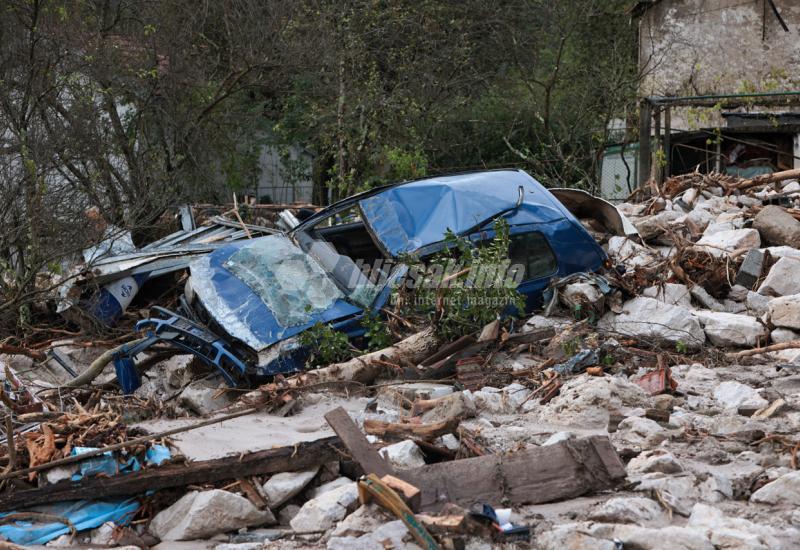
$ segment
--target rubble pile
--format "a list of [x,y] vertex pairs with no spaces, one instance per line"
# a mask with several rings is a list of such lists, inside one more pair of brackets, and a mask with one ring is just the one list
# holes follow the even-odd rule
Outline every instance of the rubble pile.
[[780,173],[748,180],[715,174],[690,174],[669,179],[646,200],[618,205],[640,235],[599,237],[613,264],[603,275],[588,273],[550,282],[543,311],[519,320],[500,319],[454,342],[432,342],[430,327],[385,349],[298,374],[280,375],[252,388],[231,387],[216,370],[196,357],[154,345],[137,365],[142,381],[132,395],[122,396],[115,382],[121,371],[103,370],[87,384],[75,385],[62,365],[81,372],[118,343],[85,347],[77,341],[55,341],[61,360],[43,352],[1,355],[6,438],[0,444],[0,536],[14,543],[93,547],[250,549],[263,548],[673,548],[677,549],[792,548],[800,538],[800,469],[800,189],[798,181]]

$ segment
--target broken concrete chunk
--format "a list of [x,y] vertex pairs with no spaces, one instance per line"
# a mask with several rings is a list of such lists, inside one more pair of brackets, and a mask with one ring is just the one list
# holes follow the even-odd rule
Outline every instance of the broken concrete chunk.
[[747,310],[752,314],[759,317],[767,313],[770,300],[770,298],[768,297],[753,291],[749,291],[746,298],[745,303]]
[[715,256],[721,256],[728,255],[738,250],[745,249],[759,248],[761,243],[759,232],[754,229],[735,229],[722,231],[709,235],[705,234],[696,244],[697,247]]
[[680,342],[688,348],[699,348],[705,341],[705,334],[698,320],[694,318],[686,308],[671,305],[646,297],[637,297],[623,304],[623,311],[619,315],[610,312],[603,316],[598,324],[598,328],[627,335],[643,338],[650,338],[675,344]]
[[766,338],[767,328],[751,316],[712,311],[697,310],[692,313],[700,322],[709,341],[714,345],[730,347],[753,347]]
[[774,298],[768,302],[768,312],[771,323],[778,327],[782,327],[792,329],[800,329],[800,293],[792,295]]
[[409,440],[405,440],[383,448],[379,451],[382,456],[386,458],[393,467],[399,470],[407,470],[423,466],[426,464],[422,453],[417,444]]
[[251,526],[274,524],[276,520],[269,510],[258,510],[247,498],[222,490],[217,489],[203,492],[195,491],[189,492],[171,506],[161,511],[153,518],[149,530],[161,540],[189,540],[209,537],[215,534]]
[[656,254],[652,253],[649,249],[625,237],[615,236],[609,239],[607,249],[608,253],[615,261],[624,263],[633,266],[647,266],[652,265],[657,258]]
[[267,496],[269,508],[275,509],[299,493],[317,474],[319,468],[314,469],[294,472],[282,472],[274,475],[262,486]]
[[768,244],[773,245],[780,245],[797,246],[800,241],[800,223],[783,208],[775,205],[766,205],[755,217],[753,223],[753,228],[757,230]]
[[769,296],[783,296],[800,293],[800,260],[788,257],[784,257],[779,259],[771,268],[768,274],[758,289],[758,293]]
[[741,407],[748,407],[758,409],[768,406],[769,402],[760,395],[758,391],[751,387],[736,381],[726,381],[718,385],[714,392],[714,397],[720,405],[727,409],[732,409],[737,410]]
[[344,486],[348,485],[353,482],[351,479],[342,476],[322,484],[319,486],[310,490],[307,495],[310,500],[318,497],[325,493]]
[[337,522],[345,518],[348,513],[354,509],[358,499],[358,491],[356,482],[352,482],[347,485],[334,489],[306,502],[301,508],[297,514],[290,522],[292,528],[296,533],[318,532],[328,530]]

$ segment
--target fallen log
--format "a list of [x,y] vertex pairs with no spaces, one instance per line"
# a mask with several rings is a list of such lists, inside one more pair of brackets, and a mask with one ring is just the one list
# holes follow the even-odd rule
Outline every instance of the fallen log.
[[252,476],[307,469],[337,460],[341,452],[341,442],[336,436],[322,439],[241,455],[236,455],[218,459],[184,464],[172,464],[145,469],[137,472],[109,477],[90,477],[76,482],[64,481],[34,489],[28,489],[0,495],[0,512],[24,508],[44,503],[74,500],[89,498],[98,499],[108,497],[143,494],[147,491],[209,483]]
[[347,361],[304,373],[295,379],[298,385],[340,381],[353,381],[365,384],[371,384],[387,363],[400,364],[404,362],[418,364],[430,355],[439,346],[433,328],[429,328],[408,337],[389,347],[354,358]]
[[792,169],[784,171],[775,172],[754,177],[754,178],[744,180],[737,184],[732,186],[734,188],[740,190],[746,189],[760,185],[762,185],[790,179],[800,178],[800,169]]

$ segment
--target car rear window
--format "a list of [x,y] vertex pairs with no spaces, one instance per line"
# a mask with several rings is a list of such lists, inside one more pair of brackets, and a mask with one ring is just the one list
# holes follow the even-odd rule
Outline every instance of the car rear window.
[[510,235],[509,256],[512,265],[522,265],[526,272],[517,280],[529,280],[536,279],[554,274],[558,267],[556,258],[545,236],[538,232],[530,232]]

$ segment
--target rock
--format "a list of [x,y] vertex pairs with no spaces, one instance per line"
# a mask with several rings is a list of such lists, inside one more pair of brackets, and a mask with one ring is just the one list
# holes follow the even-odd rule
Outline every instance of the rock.
[[373,530],[358,537],[351,536],[337,537],[331,537],[327,543],[327,550],[370,550],[386,548],[405,548],[411,550],[421,549],[417,544],[413,543],[413,539],[405,525],[401,520],[395,520],[380,525]]
[[625,446],[645,449],[654,447],[658,445],[666,439],[667,435],[662,427],[656,422],[647,418],[632,416],[624,419],[618,424],[616,433],[614,433],[612,439],[617,446]]
[[580,428],[607,428],[611,412],[648,406],[649,396],[637,385],[622,377],[610,376],[599,377],[582,374],[565,381],[558,395],[535,412],[540,422]]
[[720,510],[707,504],[697,503],[693,508],[686,526],[711,529],[711,542],[718,548],[778,549],[784,547],[777,538],[778,533],[772,528],[756,524],[746,519],[728,517]]
[[561,431],[552,434],[541,446],[547,446],[552,445],[573,439],[576,437],[574,433],[566,431]]
[[520,405],[526,401],[531,392],[524,385],[514,383],[502,389],[490,387],[485,387],[478,391],[471,392],[477,409],[499,414],[510,414],[515,412]]
[[278,516],[278,520],[281,525],[289,525],[291,520],[296,516],[300,509],[300,506],[293,504],[289,504],[280,509]]
[[264,542],[243,542],[241,543],[225,543],[214,546],[214,550],[263,550],[264,546]]
[[445,434],[439,438],[438,437],[437,443],[443,447],[449,450],[454,452],[459,450],[461,445],[459,440],[452,434]]
[[335,526],[331,533],[331,537],[359,536],[373,531],[385,523],[388,516],[386,512],[382,511],[381,507],[373,502],[373,503],[362,505]]
[[186,387],[180,395],[178,399],[180,405],[199,415],[205,415],[214,412],[231,404],[233,400],[226,394],[219,395],[215,399],[215,395],[219,392],[219,387],[215,386],[209,386],[207,382],[203,380],[199,380]]
[[753,228],[758,231],[763,239],[770,245],[781,245],[796,246],[800,241],[800,222],[790,215],[784,208],[774,205],[767,205],[757,214],[753,221]]
[[223,490],[216,489],[208,491],[193,491],[186,494],[174,504],[158,513],[150,523],[150,531],[161,540],[187,540],[207,538],[219,533],[238,529],[244,527],[271,524],[275,524],[275,518],[269,510],[259,510],[246,498]]
[[735,278],[735,284],[747,289],[753,289],[758,280],[761,276],[765,253],[759,249],[752,249],[747,253]]
[[800,329],[800,294],[791,295],[775,298],[769,301],[768,310],[770,320],[775,326],[793,329]]
[[426,400],[436,399],[454,392],[452,385],[423,382],[415,382],[392,386],[391,390],[399,393],[412,402],[417,399]]
[[758,320],[750,316],[723,312],[697,310],[692,313],[700,322],[709,341],[713,344],[719,346],[753,347],[766,338],[767,330]]
[[651,265],[658,258],[649,249],[625,237],[617,236],[609,238],[607,250],[609,255],[617,261],[632,266],[646,266]]
[[649,451],[645,451],[632,459],[627,466],[628,473],[649,473],[658,472],[668,474],[682,472],[684,468],[672,453],[659,449]]
[[559,296],[562,302],[573,312],[577,306],[582,306],[584,309],[588,307],[593,308],[597,311],[602,311],[605,300],[605,296],[595,285],[585,282],[579,282],[566,285]]
[[544,550],[558,549],[573,550],[613,550],[621,548],[629,548],[639,550],[714,550],[714,546],[707,537],[705,529],[670,526],[655,528],[648,528],[635,525],[588,522],[560,524],[536,537],[536,548]]
[[758,289],[758,293],[769,296],[784,296],[800,293],[800,260],[787,257],[779,259],[771,268],[767,276]]
[[603,316],[598,324],[598,328],[646,339],[654,339],[674,344],[680,342],[688,348],[695,349],[701,346],[705,341],[705,334],[699,322],[692,316],[686,308],[662,303],[652,298],[642,297],[637,297],[623,304],[623,311],[619,315],[610,312]]
[[274,475],[262,486],[267,496],[269,507],[273,509],[277,508],[296,495],[316,476],[319,468],[314,469],[294,472],[282,472]]
[[681,213],[673,210],[665,210],[657,214],[636,219],[633,223],[639,233],[640,237],[645,241],[648,242],[662,236],[668,228],[670,223],[683,216]]
[[315,488],[309,491],[307,495],[309,499],[314,499],[325,493],[341,487],[349,485],[353,481],[346,477],[338,477]]
[[773,343],[783,343],[792,341],[796,340],[800,340],[800,333],[789,329],[783,328],[777,328],[772,330],[770,334],[770,338]]
[[306,502],[301,508],[297,514],[290,522],[292,529],[298,533],[325,531],[329,529],[337,522],[345,518],[349,511],[355,508],[358,498],[358,490],[355,481],[349,484],[327,492]]
[[746,298],[745,303],[747,309],[750,314],[760,317],[767,313],[770,300],[770,298],[768,297],[753,291],[749,291]]
[[736,381],[726,381],[718,385],[714,392],[714,397],[720,405],[727,409],[737,409],[740,407],[745,407],[758,409],[766,406],[770,403],[760,395],[756,390],[751,387]]
[[559,331],[569,326],[574,322],[571,319],[563,317],[548,317],[541,315],[532,315],[521,328],[521,332],[525,333],[544,328],[552,327],[554,330]]
[[725,311],[725,307],[717,300],[708,293],[703,286],[695,285],[690,289],[691,296],[705,308],[714,311],[719,311],[717,312]]
[[769,504],[773,505],[778,504],[786,504],[794,506],[800,506],[800,471],[794,471],[784,475],[765,485],[753,493],[750,498],[750,502]]
[[662,285],[647,287],[642,292],[642,296],[653,298],[665,303],[672,305],[676,305],[687,308],[691,308],[691,296],[688,288],[684,284],[666,283]]
[[[659,492],[664,501],[678,514],[685,516],[689,516],[692,506],[698,501],[699,493],[695,485],[695,476],[685,471],[682,475],[655,473],[644,474],[638,479],[639,483],[633,490],[651,495],[654,490]],[[639,477],[634,473],[634,478]]]
[[94,545],[109,546],[116,545],[115,531],[117,527],[115,523],[111,522],[105,522],[99,527],[90,531],[90,542]]
[[595,521],[611,523],[655,524],[660,525],[666,523],[665,513],[661,505],[651,499],[639,497],[615,497],[606,501],[590,512],[588,519]]
[[417,444],[410,440],[405,440],[380,449],[380,454],[387,459],[390,464],[395,468],[399,470],[407,470],[423,466],[426,464],[422,453]]
[[710,235],[705,234],[696,244],[697,247],[715,256],[723,256],[742,249],[760,248],[761,243],[759,232],[754,229],[733,229],[721,231]]

